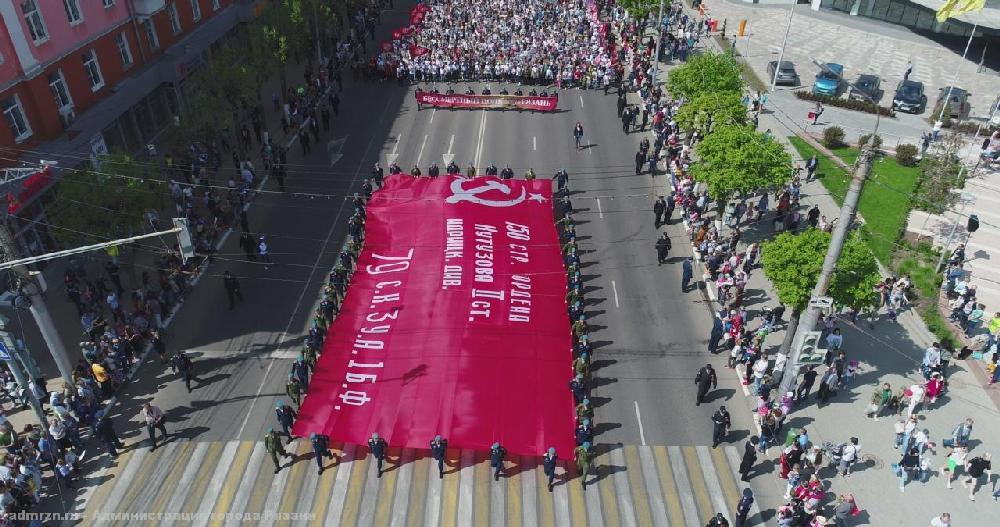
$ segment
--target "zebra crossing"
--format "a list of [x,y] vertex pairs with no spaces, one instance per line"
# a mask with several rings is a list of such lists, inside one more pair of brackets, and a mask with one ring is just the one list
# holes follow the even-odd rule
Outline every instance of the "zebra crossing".
[[201,442],[176,440],[152,452],[143,443],[128,449],[96,480],[101,482],[83,503],[83,525],[136,524],[149,521],[176,522],[198,526],[238,525],[249,520],[264,525],[417,526],[513,526],[517,527],[608,526],[702,527],[717,511],[731,519],[742,490],[737,471],[741,456],[735,447],[610,445],[600,448],[585,491],[575,474],[575,466],[558,470],[556,488],[550,493],[538,458],[511,456],[505,466],[506,476],[495,482],[486,452],[449,450],[445,478],[439,479],[436,464],[427,451],[391,449],[383,476],[378,479],[374,461],[363,446],[337,444],[332,449],[338,462],[326,460],[325,471],[320,475],[308,441],[299,439],[286,448],[296,459],[285,458],[285,466],[277,475],[261,441]]

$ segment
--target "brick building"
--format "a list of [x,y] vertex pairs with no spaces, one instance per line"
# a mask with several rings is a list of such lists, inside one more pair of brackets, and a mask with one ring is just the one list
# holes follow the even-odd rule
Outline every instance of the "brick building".
[[[0,109],[4,113],[0,134],[0,169],[46,159],[59,161],[60,167],[71,166],[112,149],[136,153],[155,140],[180,112],[183,80],[202,63],[205,51],[240,22],[250,21],[265,0],[0,0]],[[41,175],[11,182],[0,181],[0,193],[18,210],[10,225],[27,252],[38,253],[52,247],[42,222],[47,191],[59,177],[58,167],[53,177]]]

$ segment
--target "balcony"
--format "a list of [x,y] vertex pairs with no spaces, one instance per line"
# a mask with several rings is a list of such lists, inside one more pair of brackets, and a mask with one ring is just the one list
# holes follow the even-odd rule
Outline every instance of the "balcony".
[[130,0],[132,1],[136,16],[142,18],[146,18],[165,8],[166,0]]

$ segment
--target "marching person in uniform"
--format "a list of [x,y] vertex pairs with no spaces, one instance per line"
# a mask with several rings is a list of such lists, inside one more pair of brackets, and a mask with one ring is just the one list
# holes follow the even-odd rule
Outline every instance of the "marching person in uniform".
[[279,454],[283,457],[288,457],[289,455],[284,449],[280,436],[273,428],[269,428],[264,440],[264,445],[266,450],[270,455],[275,466],[274,473],[276,474],[281,470],[282,466],[279,460]]
[[313,432],[310,436],[310,440],[314,455],[318,468],[318,474],[322,474],[324,470],[323,459],[327,457],[334,460],[334,456],[329,447],[329,437],[325,435],[321,435]]
[[383,471],[383,464],[386,457],[386,441],[380,437],[378,433],[373,433],[371,438],[368,442],[369,449],[372,455],[376,459],[377,465],[377,477],[381,478]]
[[586,489],[586,482],[590,467],[591,461],[591,454],[590,452],[591,442],[585,442],[574,450],[574,455],[581,483],[584,490]]
[[490,458],[490,463],[494,470],[494,480],[498,481],[504,470],[504,461],[506,454],[506,450],[501,446],[499,442],[495,442],[491,447]]
[[704,400],[710,389],[715,389],[717,386],[717,377],[715,371],[709,363],[698,372],[695,380],[697,387],[697,392],[696,405],[700,405]]
[[557,461],[556,449],[554,447],[550,447],[543,457],[543,470],[548,479],[548,490],[550,493],[553,491],[555,476]]
[[728,431],[731,425],[731,416],[724,406],[720,406],[719,410],[712,416],[713,426],[713,448],[717,447],[719,443],[723,442]]
[[281,400],[277,401],[275,410],[277,419],[285,434],[290,440],[295,438],[290,434],[290,430],[297,416],[296,412],[290,407],[286,405]]
[[656,246],[658,265],[662,265],[666,261],[669,251],[672,247],[672,243],[667,232],[663,232],[661,236],[656,242]]
[[430,447],[433,457],[437,462],[439,473],[439,479],[443,478],[446,452],[447,446],[447,440],[443,439],[441,435],[436,435],[434,439],[430,443]]

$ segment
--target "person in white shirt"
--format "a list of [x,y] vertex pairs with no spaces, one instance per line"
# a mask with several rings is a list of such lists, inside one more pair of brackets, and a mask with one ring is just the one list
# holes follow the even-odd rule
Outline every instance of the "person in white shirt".
[[950,519],[950,513],[942,513],[942,514],[931,519],[929,527],[950,527],[951,524]]
[[155,431],[159,430],[162,434],[164,441],[166,440],[168,435],[165,428],[165,414],[157,407],[147,402],[143,406],[141,413],[146,424],[149,437],[152,444],[151,450],[155,450],[157,446],[156,442]]
[[860,453],[859,441],[857,437],[851,437],[849,443],[844,446],[841,454],[841,458],[839,466],[840,474],[845,477],[850,477],[851,468],[857,459]]

